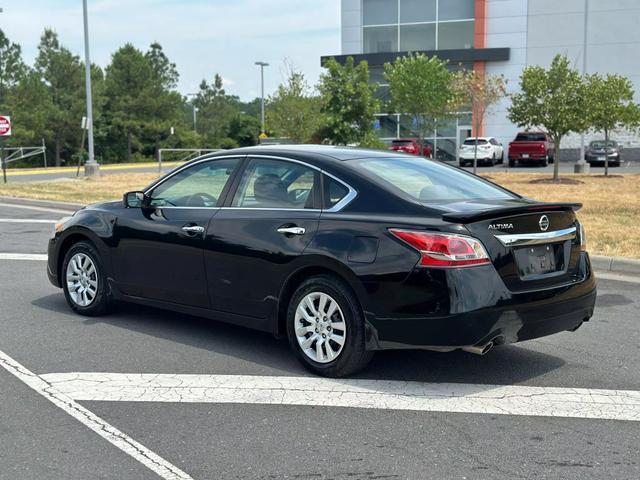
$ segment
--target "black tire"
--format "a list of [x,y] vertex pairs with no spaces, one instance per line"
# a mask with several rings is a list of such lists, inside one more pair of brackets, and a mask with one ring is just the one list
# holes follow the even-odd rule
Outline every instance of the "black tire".
[[496,156],[494,152],[491,160],[491,166],[493,167],[495,166],[497,162],[496,161]]
[[[108,312],[113,303],[110,294],[101,258],[97,250],[93,244],[87,241],[81,241],[72,245],[66,253],[60,274],[65,297],[71,308],[77,313],[87,316],[99,316]],[[73,299],[70,293],[68,283],[66,279],[67,268],[72,258],[78,254],[83,254],[90,258],[95,267],[95,280],[97,283],[96,294],[88,305],[84,306],[77,303]]]
[[460,161],[459,164],[460,167],[464,167],[468,164],[466,162]]
[[547,167],[549,164],[549,157],[545,157],[542,161],[541,163],[542,167]]
[[504,164],[504,151],[502,151],[499,163],[502,164]]
[[[374,352],[365,349],[365,323],[364,316],[358,301],[351,289],[339,278],[329,275],[318,275],[305,280],[296,290],[290,300],[287,312],[287,333],[290,345],[298,359],[307,369],[321,376],[337,378],[357,372],[366,366],[373,356]],[[345,343],[335,359],[327,363],[318,362],[307,356],[301,347],[295,332],[295,314],[299,304],[308,295],[317,292],[327,294],[335,300],[343,314],[346,325]]]
[[512,159],[509,159],[508,161],[508,165],[511,169],[512,168],[516,166],[516,161]]

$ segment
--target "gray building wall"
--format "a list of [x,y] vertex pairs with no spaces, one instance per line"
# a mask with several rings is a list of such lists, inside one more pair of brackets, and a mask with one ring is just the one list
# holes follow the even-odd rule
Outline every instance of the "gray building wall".
[[359,54],[363,52],[362,39],[362,4],[361,0],[342,0],[341,5],[341,34],[342,54]]

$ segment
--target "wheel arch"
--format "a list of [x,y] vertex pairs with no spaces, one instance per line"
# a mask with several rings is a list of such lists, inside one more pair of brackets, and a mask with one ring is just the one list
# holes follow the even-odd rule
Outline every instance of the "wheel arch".
[[[97,249],[100,254],[104,253],[102,242],[99,239],[93,232],[85,228],[80,227],[73,229],[67,233],[61,241],[57,257],[56,270],[58,278],[62,278],[62,269],[65,257],[70,248],[75,244],[81,241],[85,241],[90,243]],[[103,264],[106,269],[110,268],[103,257]]]

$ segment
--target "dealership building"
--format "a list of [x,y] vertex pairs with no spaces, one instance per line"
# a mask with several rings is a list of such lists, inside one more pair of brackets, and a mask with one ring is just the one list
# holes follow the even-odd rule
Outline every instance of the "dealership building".
[[[589,73],[614,73],[626,76],[633,82],[637,102],[640,98],[640,0],[341,0],[341,53],[323,57],[323,61],[331,56],[343,63],[350,55],[358,62],[365,59],[369,64],[371,80],[380,85],[377,95],[384,101],[389,94],[383,73],[383,65],[408,52],[418,52],[448,60],[452,69],[465,68],[485,71],[492,75],[502,75],[507,81],[507,92],[516,92],[523,68],[528,65],[548,66],[556,54],[565,54],[579,71]],[[435,145],[440,158],[453,158],[460,141],[472,134],[473,112],[463,111],[428,135],[427,141]],[[513,139],[519,128],[507,119],[508,97],[503,99],[487,113],[480,135],[494,136],[505,145]],[[381,138],[388,140],[395,138],[415,136],[412,119],[395,111],[378,114],[375,126]],[[613,137],[628,147],[640,147],[639,137],[629,132],[616,132]],[[580,136],[571,135],[562,148],[572,148],[575,155],[580,145]],[[586,135],[587,140],[602,136],[596,133]]]

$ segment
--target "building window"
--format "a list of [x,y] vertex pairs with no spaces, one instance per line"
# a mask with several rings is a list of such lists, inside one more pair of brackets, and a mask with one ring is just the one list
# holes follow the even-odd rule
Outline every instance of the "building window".
[[434,22],[436,21],[436,0],[400,0],[400,23]]
[[363,41],[364,39],[364,53],[373,53],[398,51],[398,26],[385,26],[383,27],[368,27],[364,28]]
[[429,24],[405,25],[400,26],[400,51],[409,51],[432,50],[436,50],[436,26],[434,22]]
[[465,21],[463,22],[446,22],[438,24],[438,50],[457,49],[469,49],[474,47],[474,21]]
[[379,25],[398,24],[398,0],[363,0],[363,25]]
[[475,15],[474,4],[474,0],[440,0],[438,7],[438,21],[469,19],[474,19]]

